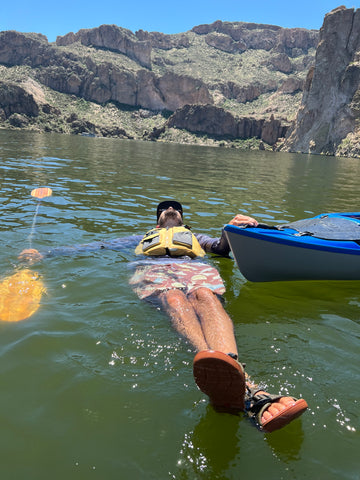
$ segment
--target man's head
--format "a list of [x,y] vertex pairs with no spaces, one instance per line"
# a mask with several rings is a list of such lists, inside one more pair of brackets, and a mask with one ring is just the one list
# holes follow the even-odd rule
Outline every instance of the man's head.
[[178,202],[173,200],[167,200],[169,201],[164,201],[159,204],[157,208],[157,222],[160,228],[167,227],[179,226],[183,225],[182,217],[183,213],[182,205]]

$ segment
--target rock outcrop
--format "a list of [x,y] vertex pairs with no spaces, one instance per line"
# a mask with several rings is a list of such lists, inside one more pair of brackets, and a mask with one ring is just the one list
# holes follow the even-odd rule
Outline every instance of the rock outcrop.
[[23,114],[31,117],[39,115],[39,105],[34,98],[35,97],[23,87],[15,83],[3,82],[0,81],[0,117],[5,120],[14,114]]
[[249,49],[263,49],[268,51],[273,49],[280,53],[284,53],[292,57],[307,53],[310,48],[316,47],[318,40],[318,32],[314,30],[309,30],[297,28],[289,29],[285,29],[278,26],[251,23],[237,22],[227,22],[217,21],[211,24],[200,25],[193,28],[192,31],[199,35],[207,35],[207,43],[221,50],[229,52],[240,51],[242,52]]
[[55,43],[59,46],[64,46],[79,42],[83,45],[97,48],[108,49],[125,55],[134,60],[144,67],[151,68],[151,43],[146,39],[140,40],[129,30],[113,25],[101,25],[100,27],[91,29],[81,29],[75,34],[71,32],[64,36],[58,36]]
[[276,81],[270,81],[266,83],[255,82],[250,85],[245,86],[241,86],[231,80],[224,83],[220,83],[214,84],[214,88],[218,89],[225,97],[229,99],[233,99],[240,103],[250,102],[258,98],[262,94],[276,91],[279,87]]
[[187,105],[178,110],[171,116],[167,122],[167,127],[185,129],[191,132],[196,133],[206,134],[218,137],[225,137],[245,139],[248,138],[258,138],[270,145],[274,145],[278,139],[285,136],[288,127],[272,116],[269,120],[246,117],[238,117],[215,106],[209,105]]
[[166,34],[159,32],[149,32],[142,30],[138,30],[135,34],[136,38],[141,41],[149,42],[152,48],[164,50],[187,48],[190,46],[190,40],[186,34]]
[[203,104],[214,103],[208,89],[202,81],[186,75],[177,75],[170,72],[160,77],[156,77],[152,72],[143,71],[139,72],[137,76],[138,90],[136,104],[151,110],[166,110],[173,111],[188,104]]
[[[61,93],[72,94],[97,103],[115,102],[131,106],[146,108],[152,110],[168,110],[173,111],[187,104],[212,103],[213,100],[206,85],[201,80],[185,75],[178,75],[169,72],[162,76],[158,76],[147,69],[130,70],[107,61],[95,61],[90,55],[83,57],[72,52],[65,51],[58,46],[49,45],[45,37],[9,31],[0,33],[0,63],[10,66],[19,65],[28,65],[35,69],[34,74],[37,80],[48,87]],[[101,38],[100,29],[93,33],[82,33],[79,38],[95,40]],[[117,45],[122,43],[116,39]]]
[[316,52],[315,65],[309,72],[305,84],[302,102],[294,126],[284,144],[284,149],[293,152],[334,154],[339,144],[356,126],[356,120],[360,118],[359,102],[360,94],[360,9],[356,10],[339,7],[326,15],[320,33],[319,45]]
[[32,67],[49,64],[49,60],[52,56],[51,54],[54,50],[49,45],[46,37],[40,34],[24,34],[13,31],[0,32],[0,64],[3,64],[7,66],[20,65],[28,65]]

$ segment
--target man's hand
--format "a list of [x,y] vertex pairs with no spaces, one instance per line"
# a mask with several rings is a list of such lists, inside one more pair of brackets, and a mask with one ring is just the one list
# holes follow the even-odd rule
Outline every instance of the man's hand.
[[254,218],[247,216],[239,214],[237,214],[229,223],[229,224],[237,226],[240,226],[247,225],[255,227],[258,226],[258,223]]
[[19,254],[18,258],[19,260],[28,262],[29,264],[33,264],[43,259],[43,255],[42,255],[35,249],[25,249]]

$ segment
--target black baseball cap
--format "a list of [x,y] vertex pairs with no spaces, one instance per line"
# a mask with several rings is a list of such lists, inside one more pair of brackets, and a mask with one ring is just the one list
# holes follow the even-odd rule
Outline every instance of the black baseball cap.
[[172,200],[168,200],[160,203],[159,204],[157,207],[157,219],[158,221],[160,214],[161,216],[162,211],[166,210],[170,207],[173,207],[173,209],[179,211],[181,215],[182,218],[183,214],[183,210],[182,206],[179,202]]

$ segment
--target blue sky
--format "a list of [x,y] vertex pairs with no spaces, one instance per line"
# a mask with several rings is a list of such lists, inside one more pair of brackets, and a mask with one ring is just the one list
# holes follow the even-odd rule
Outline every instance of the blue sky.
[[178,33],[188,31],[194,26],[205,23],[211,23],[217,20],[228,21],[239,21],[272,24],[290,28],[297,27],[312,29],[319,29],[322,25],[325,14],[342,4],[349,8],[360,8],[360,1],[343,3],[339,0],[304,0],[300,1],[284,0],[160,0],[139,0],[135,1],[127,0],[105,0],[99,1],[89,0],[85,1],[63,0],[52,2],[48,0],[17,0],[13,2],[2,0],[0,19],[0,30],[16,30],[22,32],[35,32],[42,33],[47,36],[50,42],[55,41],[58,35],[64,35],[72,31],[76,32],[82,28],[92,28],[104,24],[114,24],[135,31],[141,29],[149,31],[157,31],[165,33]]

